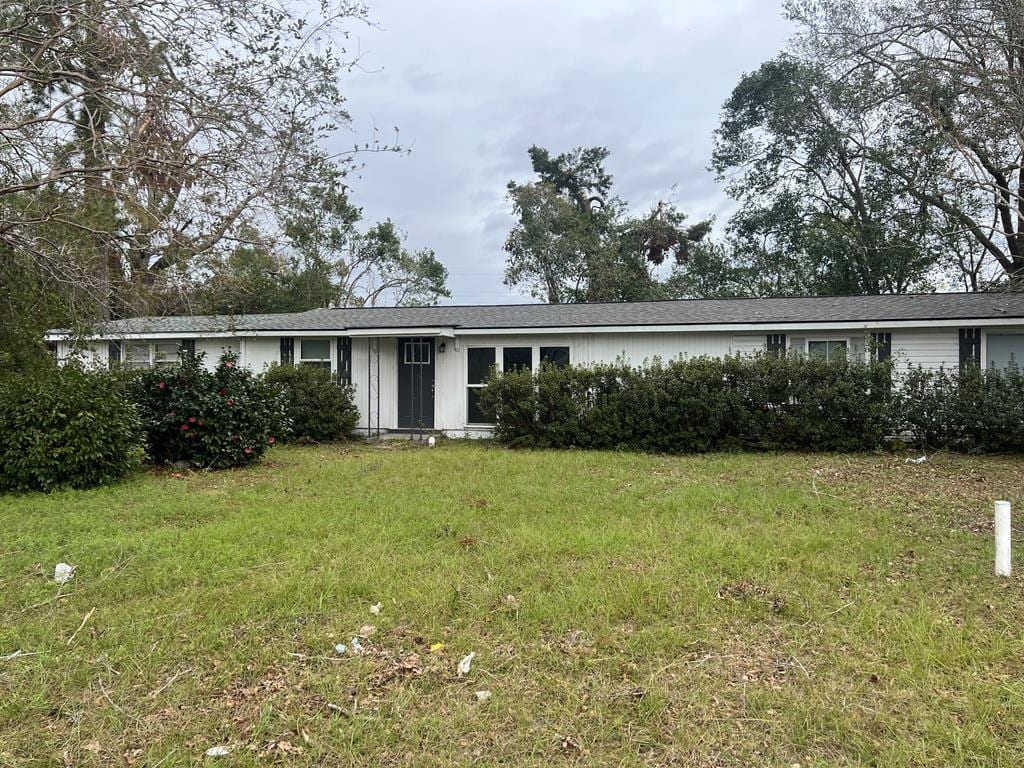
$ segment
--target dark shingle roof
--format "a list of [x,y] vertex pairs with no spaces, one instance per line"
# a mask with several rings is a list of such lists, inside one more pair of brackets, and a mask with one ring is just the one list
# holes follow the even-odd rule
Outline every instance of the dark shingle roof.
[[297,313],[224,316],[149,317],[113,321],[101,328],[101,335],[148,333],[192,333],[238,331],[278,331],[295,332],[321,330],[338,331],[381,328],[416,328],[449,327],[468,329],[498,329],[551,327],[768,324],[784,324],[814,322],[853,322],[876,323],[941,319],[964,320],[1016,317],[1024,319],[1024,293],[949,293],[941,294],[690,300],[622,303],[504,305],[320,309]]

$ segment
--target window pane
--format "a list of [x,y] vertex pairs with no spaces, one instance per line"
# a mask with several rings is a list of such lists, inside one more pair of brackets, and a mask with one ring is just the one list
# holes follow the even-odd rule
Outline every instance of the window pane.
[[828,341],[828,359],[831,361],[835,361],[840,360],[846,357],[847,346],[847,341]]
[[560,367],[567,367],[570,363],[570,354],[569,347],[540,347],[540,358],[542,363],[548,363]]
[[532,347],[505,347],[503,350],[503,371],[507,372],[519,370],[528,370],[532,369]]
[[330,341],[327,339],[317,339],[315,340],[302,340],[300,343],[300,359],[305,360],[330,360]]
[[300,365],[312,367],[321,368],[328,370],[332,369],[331,368],[331,363],[328,359],[327,361],[300,361]]
[[156,365],[173,365],[177,363],[178,357],[179,346],[178,342],[159,342],[155,344],[154,361]]
[[495,363],[495,348],[490,347],[486,348],[467,348],[467,384],[481,384],[485,383],[490,373],[490,370]]
[[128,366],[132,368],[146,368],[150,367],[150,345],[147,343],[131,343],[125,346],[125,360]]
[[1024,369],[1024,334],[996,334],[988,333],[987,358],[988,367],[1003,369],[1008,368],[1012,362],[1018,369]]
[[488,419],[481,411],[479,406],[480,388],[471,388],[467,389],[468,402],[467,415],[467,423],[474,424],[485,424],[489,423]]
[[828,346],[828,342],[822,341],[808,341],[808,356],[813,359],[827,359]]

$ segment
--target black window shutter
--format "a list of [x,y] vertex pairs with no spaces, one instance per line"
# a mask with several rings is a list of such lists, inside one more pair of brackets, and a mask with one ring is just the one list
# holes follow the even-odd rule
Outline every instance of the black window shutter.
[[337,367],[339,383],[346,385],[351,385],[352,381],[352,346],[350,337],[337,337],[337,347],[338,363]]
[[282,365],[287,364],[292,364],[294,361],[294,337],[280,337],[280,362]]
[[785,354],[786,348],[786,334],[768,334],[766,341],[766,346],[767,350],[770,354],[779,355]]
[[961,328],[959,331],[959,362],[961,368],[972,366],[979,366],[981,359],[981,328]]
[[109,367],[113,367],[121,361],[122,357],[121,342],[110,341],[108,345],[108,363]]
[[891,333],[873,332],[871,336],[873,344],[873,352],[875,360],[882,362],[889,360],[891,357]]
[[196,344],[195,339],[185,339],[180,342],[180,351],[189,356],[194,357],[196,353]]

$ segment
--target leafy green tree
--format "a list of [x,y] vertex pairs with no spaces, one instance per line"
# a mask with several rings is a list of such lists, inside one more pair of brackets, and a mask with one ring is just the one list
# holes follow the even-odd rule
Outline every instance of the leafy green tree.
[[447,271],[430,249],[411,251],[405,245],[405,237],[389,220],[361,229],[361,210],[350,203],[338,177],[332,172],[281,206],[285,239],[281,242],[262,240],[258,230],[248,231],[249,241],[207,261],[201,282],[194,288],[192,308],[201,313],[230,314],[269,312],[294,312],[330,306],[417,305],[434,304],[440,297],[451,297],[447,285]]
[[506,259],[505,284],[525,290],[533,297],[553,303],[642,300],[663,297],[666,291],[656,270],[669,259],[681,264],[689,258],[692,249],[710,231],[710,221],[687,226],[685,214],[674,207],[660,202],[647,216],[629,216],[627,203],[612,193],[612,178],[602,165],[610,153],[603,147],[580,148],[552,157],[548,150],[533,145],[528,152],[536,178],[528,183],[509,182],[508,194],[518,221],[505,241]]
[[929,288],[944,252],[943,219],[925,208],[888,170],[883,158],[912,150],[921,173],[938,172],[946,157],[913,120],[892,123],[866,116],[875,94],[872,81],[853,73],[838,81],[818,66],[784,54],[743,77],[724,106],[722,122],[716,132],[712,166],[742,206],[726,227],[734,257],[764,270],[759,290],[805,293],[902,293]]

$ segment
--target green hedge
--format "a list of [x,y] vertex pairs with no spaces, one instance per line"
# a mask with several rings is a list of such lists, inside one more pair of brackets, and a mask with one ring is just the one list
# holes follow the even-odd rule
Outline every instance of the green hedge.
[[286,411],[291,427],[288,439],[300,442],[326,442],[339,441],[351,438],[358,420],[358,413],[354,404],[352,388],[338,384],[329,370],[310,366],[274,365],[267,371],[266,380],[281,389],[285,397]]
[[923,447],[942,448],[967,452],[1024,452],[1024,376],[1015,365],[1006,370],[967,368],[962,371],[911,369],[900,378],[893,418],[900,432],[906,434],[912,442]]
[[893,406],[891,368],[887,363],[831,362],[765,354],[753,357],[701,358],[656,363],[641,369],[619,364],[580,368],[544,366],[535,375],[528,371],[494,375],[481,393],[481,407],[495,422],[495,438],[510,445],[528,447],[578,447],[682,453],[721,450],[797,450],[853,451],[877,448],[892,431]]
[[0,381],[0,491],[51,491],[67,488],[86,488],[111,482],[122,477],[139,464],[143,457],[143,437],[139,416],[131,403],[126,401],[113,376],[104,372],[87,372],[77,365],[71,364],[59,368],[54,365],[25,370]]

